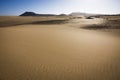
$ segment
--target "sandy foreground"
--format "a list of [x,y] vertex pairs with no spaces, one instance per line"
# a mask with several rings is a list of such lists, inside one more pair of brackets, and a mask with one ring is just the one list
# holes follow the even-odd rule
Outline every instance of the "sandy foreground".
[[112,34],[112,32],[97,31],[80,29],[72,27],[77,25],[65,24],[67,25],[22,25],[14,26],[10,27],[0,28],[0,37],[1,35],[0,42],[0,80],[120,80],[120,36],[118,35]]

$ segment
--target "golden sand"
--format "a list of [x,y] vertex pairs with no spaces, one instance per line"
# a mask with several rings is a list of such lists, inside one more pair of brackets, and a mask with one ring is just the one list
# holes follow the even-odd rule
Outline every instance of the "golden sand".
[[110,32],[105,32],[90,30],[85,30],[71,27],[68,25],[21,25],[17,26],[14,26],[10,27],[0,28],[0,37],[1,35],[0,42],[0,80],[119,80],[120,78],[119,73],[120,75],[120,36],[111,35]]

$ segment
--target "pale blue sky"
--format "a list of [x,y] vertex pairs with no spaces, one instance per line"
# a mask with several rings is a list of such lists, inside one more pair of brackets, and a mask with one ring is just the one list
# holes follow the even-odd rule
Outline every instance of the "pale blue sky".
[[0,0],[0,15],[18,15],[26,11],[32,11],[38,13],[43,13],[47,14],[48,13],[55,14],[59,14],[64,13],[68,14],[72,12],[81,12],[92,13],[109,14],[119,14],[120,12],[120,0]]

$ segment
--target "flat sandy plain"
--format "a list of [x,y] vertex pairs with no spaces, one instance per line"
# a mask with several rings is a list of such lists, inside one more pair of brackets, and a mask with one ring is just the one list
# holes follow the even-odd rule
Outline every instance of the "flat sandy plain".
[[[106,18],[83,19],[73,19],[69,17],[0,17],[0,80],[120,80],[120,26],[116,23],[117,24],[112,24],[112,28],[110,29],[106,28],[98,29],[91,27],[93,28],[88,28],[88,26],[94,25],[95,26],[99,24],[101,25],[102,24],[106,22]],[[119,20],[115,18],[110,18],[110,20],[112,19]],[[116,25],[117,29],[113,27]],[[110,26],[108,25],[110,24],[106,25],[104,26]],[[86,27],[87,26],[87,28],[83,28]],[[107,19],[109,18],[108,16]]]

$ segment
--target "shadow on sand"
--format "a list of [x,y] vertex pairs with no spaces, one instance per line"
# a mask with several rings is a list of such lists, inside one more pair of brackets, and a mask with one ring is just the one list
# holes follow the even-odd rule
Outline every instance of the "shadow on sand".
[[30,24],[34,24],[34,25],[36,24],[40,25],[38,24],[48,25],[61,24],[69,23],[68,22],[68,20],[49,20],[45,21],[38,21],[30,23]]
[[63,19],[65,20],[50,20],[40,21],[26,22],[25,23],[19,22],[14,22],[10,21],[6,22],[0,22],[0,27],[8,27],[22,25],[30,25],[28,24],[38,25],[42,24],[43,25],[49,25],[62,24],[68,23],[69,20],[67,19]]

